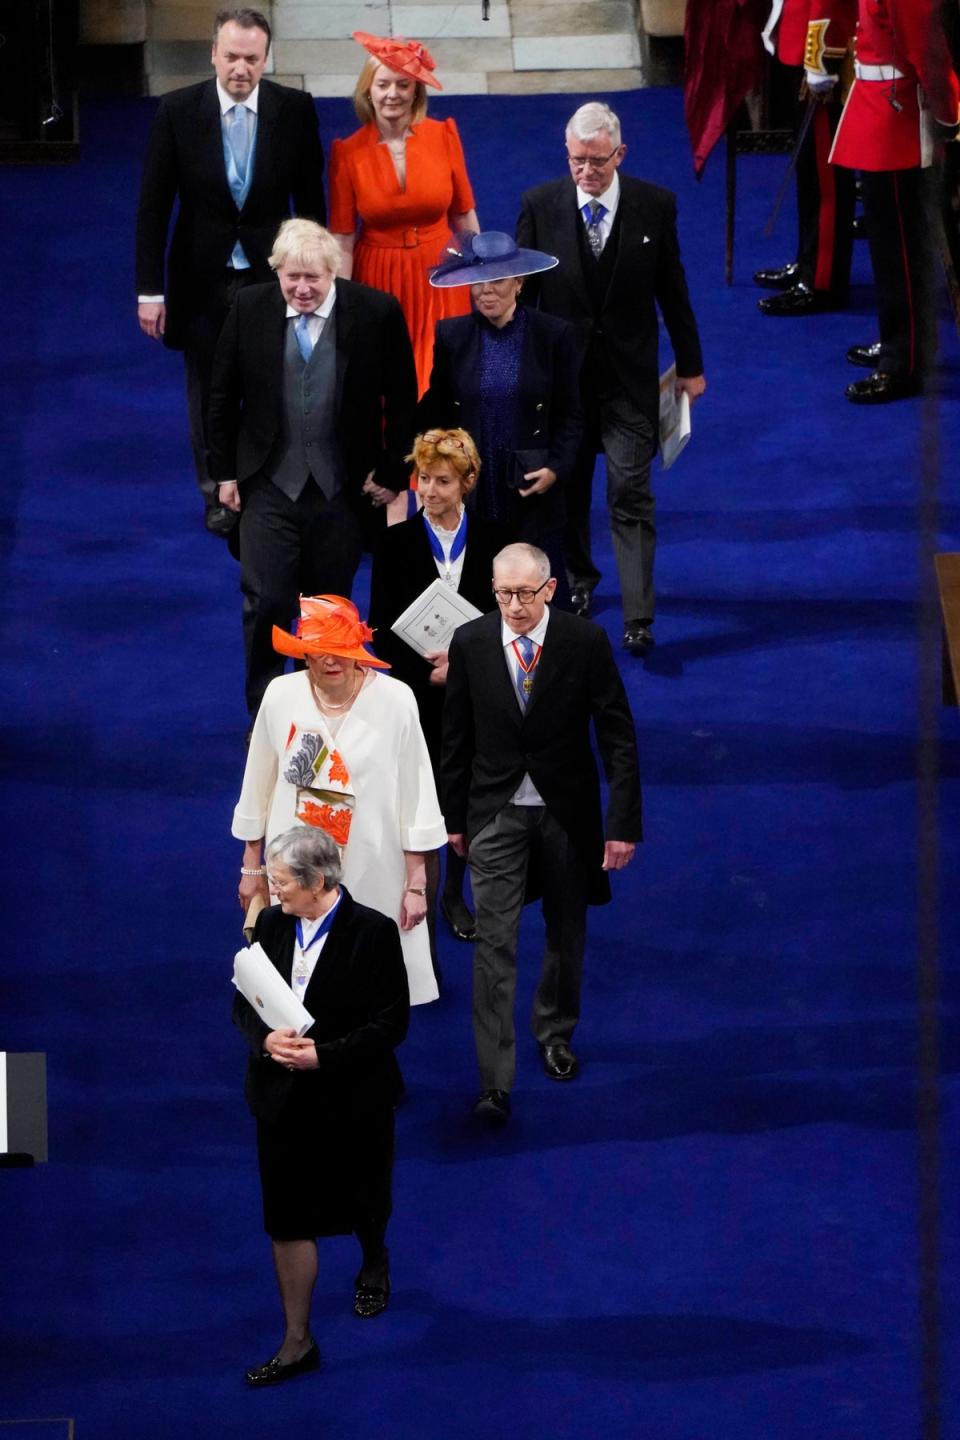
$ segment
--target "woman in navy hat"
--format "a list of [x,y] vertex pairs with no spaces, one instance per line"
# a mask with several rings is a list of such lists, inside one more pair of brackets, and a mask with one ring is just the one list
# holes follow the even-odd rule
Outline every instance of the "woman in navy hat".
[[461,426],[474,437],[482,462],[476,488],[467,499],[468,508],[502,530],[508,540],[532,543],[547,551],[558,586],[556,603],[568,604],[569,595],[562,551],[564,485],[573,468],[582,427],[579,381],[582,347],[578,332],[570,323],[518,304],[524,277],[555,267],[558,260],[540,251],[520,248],[507,233],[492,231],[462,236],[430,277],[430,285],[439,289],[470,286],[473,313],[437,322],[431,382],[418,411],[419,428]]

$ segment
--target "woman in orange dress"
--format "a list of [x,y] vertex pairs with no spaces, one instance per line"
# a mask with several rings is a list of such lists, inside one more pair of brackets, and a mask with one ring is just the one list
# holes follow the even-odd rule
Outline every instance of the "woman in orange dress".
[[334,140],[330,160],[330,229],[340,242],[344,257],[341,274],[397,296],[404,313],[413,345],[420,392],[426,391],[431,371],[435,323],[441,318],[469,312],[468,293],[430,289],[427,272],[440,261],[452,231],[476,233],[479,229],[460,139],[454,120],[437,121],[426,119],[426,84],[442,89],[433,74],[434,62],[422,44],[355,32],[353,37],[371,53],[354,92],[354,105],[363,126],[345,141]]

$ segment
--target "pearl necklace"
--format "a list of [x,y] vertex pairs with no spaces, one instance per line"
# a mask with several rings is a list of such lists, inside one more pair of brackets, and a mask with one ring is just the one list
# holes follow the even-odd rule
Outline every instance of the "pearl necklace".
[[362,686],[364,677],[362,671],[358,671],[356,680],[351,694],[342,702],[329,702],[323,695],[322,689],[315,680],[312,673],[308,672],[311,691],[317,708],[324,714],[334,714],[344,712],[352,706]]

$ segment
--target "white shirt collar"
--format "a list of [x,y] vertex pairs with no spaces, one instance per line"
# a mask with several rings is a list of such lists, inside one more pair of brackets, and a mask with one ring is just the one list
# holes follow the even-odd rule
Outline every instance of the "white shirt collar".
[[342,892],[340,892],[328,910],[315,919],[302,918],[300,922],[301,926],[301,931],[306,941],[310,940],[319,926],[324,923],[340,903]]
[[[545,609],[544,614],[537,626],[528,633],[528,638],[539,646],[543,645],[550,616],[550,608],[549,603]],[[509,628],[506,622],[501,620],[502,645],[504,649],[509,649],[514,641],[520,638],[516,633]]]
[[[333,309],[336,298],[336,282],[333,281],[327,296],[321,305],[313,312],[306,312],[309,318],[317,317],[318,319],[325,320],[329,317]],[[298,317],[302,312],[287,304],[286,309],[286,318]]]
[[594,202],[598,202],[606,207],[607,212],[612,215],[616,210],[619,198],[620,188],[618,171],[614,170],[611,185],[600,195],[596,196],[588,194],[582,190],[578,184],[576,188],[578,208],[582,211],[584,206]]
[[217,78],[216,87],[220,108],[221,116],[227,114],[235,105],[240,104],[244,106],[256,115],[258,111],[259,83],[249,95],[241,101],[230,95],[222,86]]

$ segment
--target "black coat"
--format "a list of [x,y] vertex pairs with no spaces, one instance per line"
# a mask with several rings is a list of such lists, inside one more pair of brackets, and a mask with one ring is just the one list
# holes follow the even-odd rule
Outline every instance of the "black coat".
[[[371,573],[369,622],[374,631],[373,649],[392,666],[392,675],[408,684],[416,695],[422,728],[435,769],[438,773],[442,713],[445,687],[429,683],[432,667],[389,629],[392,623],[437,577],[437,569],[426,531],[426,523],[421,512],[406,521],[386,529],[379,538],[374,553]],[[468,516],[467,540],[458,593],[484,613],[496,608],[492,590],[493,557],[506,541],[475,516]]]
[[[406,487],[409,467],[405,460],[412,433],[417,391],[413,353],[402,311],[393,296],[349,280],[336,280],[336,424],[347,476],[346,497],[364,515],[368,509],[361,494],[363,481],[372,469],[379,483],[397,491]],[[224,324],[214,359],[208,422],[211,477],[216,480],[248,481],[263,468],[282,433],[283,386],[286,306],[277,280],[249,287],[239,292]]]
[[[575,323],[587,343],[598,341],[621,386],[656,427],[659,401],[658,305],[673,347],[678,375],[691,378],[704,372],[696,320],[692,311],[677,237],[675,196],[670,191],[620,172],[619,239],[613,270],[600,313],[596,316],[584,275],[581,234],[584,228],[572,178],[548,182],[523,193],[516,234],[520,246],[539,248],[558,257],[560,265],[527,281],[528,294],[548,313]],[[583,367],[584,394],[590,396],[590,368]]]
[[[441,801],[449,833],[475,836],[510,800],[527,772],[551,814],[565,830],[588,873],[590,903],[603,903],[610,898],[608,878],[602,868],[604,838],[635,843],[642,835],[639,770],[633,717],[606,633],[594,623],[555,609],[550,617],[529,705],[521,711],[502,647],[500,614],[485,616],[458,629],[452,642],[443,725]],[[609,786],[606,826],[602,819],[599,779],[591,742],[591,723]]]
[[[573,474],[582,431],[579,378],[584,343],[577,329],[556,317],[527,308],[525,313],[526,325],[519,379],[519,422],[514,449],[547,449],[549,467],[557,474],[557,483],[543,495],[524,498],[511,493],[506,524],[508,538],[532,541],[563,526],[563,489]],[[481,333],[488,321],[475,312],[439,322],[436,327],[433,366],[429,386],[418,407],[417,426],[420,431],[436,426],[465,428],[479,444],[479,416],[483,402],[480,389]],[[495,464],[495,458],[480,454],[483,465]]]
[[[166,345],[181,348],[186,317],[203,307],[210,284],[224,273],[236,242],[240,240],[257,280],[268,280],[270,272],[267,262],[278,227],[292,213],[324,223],[326,214],[322,182],[324,162],[315,109],[311,95],[264,79],[260,82],[254,171],[247,200],[239,213],[229,187],[223,156],[221,119],[215,79],[170,93],[161,100],[153,124],[144,165],[137,218],[136,275],[138,294],[164,294],[167,306]],[[168,229],[175,199],[178,211],[165,267]]]
[[[397,925],[377,911],[358,904],[341,885],[342,899],[303,999],[307,1010],[317,1019],[305,1037],[315,1041],[319,1066],[316,1071],[291,1072],[263,1053],[263,1042],[270,1029],[238,991],[234,999],[233,1019],[246,1038],[250,1051],[244,1093],[251,1110],[259,1119],[276,1119],[295,1086],[313,1091],[318,1105],[340,1117],[395,1102],[404,1088],[394,1050],[405,1037],[409,1016],[408,986]],[[254,934],[285,981],[291,981],[296,921],[276,906],[260,912]]]

